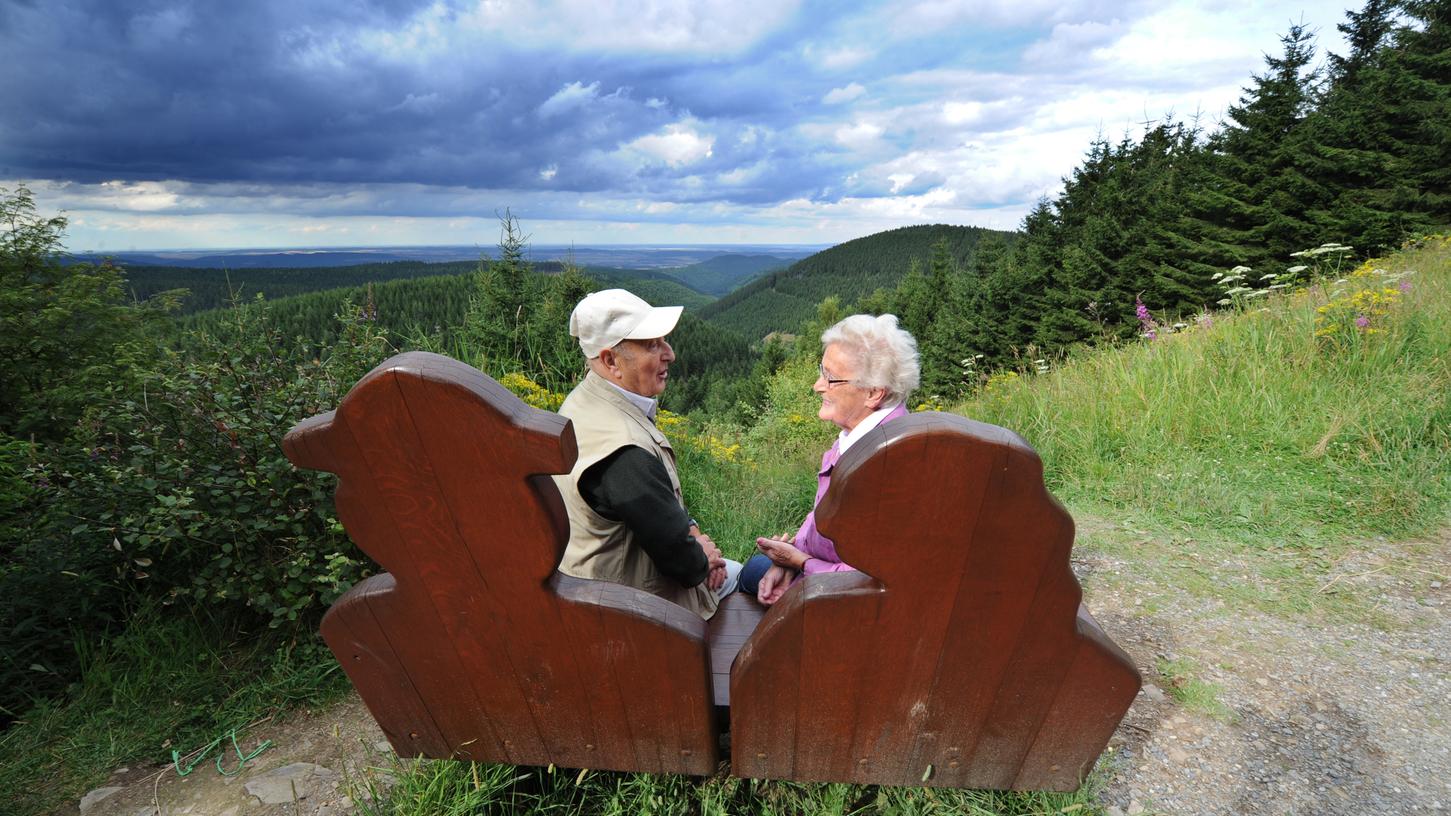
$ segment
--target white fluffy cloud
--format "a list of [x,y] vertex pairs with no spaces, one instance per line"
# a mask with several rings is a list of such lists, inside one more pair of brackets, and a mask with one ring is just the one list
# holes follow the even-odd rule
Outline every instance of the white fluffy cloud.
[[829,105],[840,105],[858,99],[866,93],[866,89],[858,83],[852,82],[845,86],[832,89],[822,99],[823,103]]
[[699,131],[695,123],[679,122],[667,126],[660,131],[637,138],[624,146],[624,153],[643,157],[649,162],[663,163],[672,167],[682,167],[710,157],[713,153],[714,137]]

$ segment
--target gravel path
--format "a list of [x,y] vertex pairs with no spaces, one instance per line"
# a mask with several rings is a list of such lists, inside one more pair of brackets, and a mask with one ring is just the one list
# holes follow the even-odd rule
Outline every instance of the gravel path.
[[[1094,572],[1132,574],[1132,565],[1091,556],[1076,564],[1090,588],[1087,601],[1104,628],[1135,659],[1148,683],[1115,737],[1116,772],[1104,795],[1110,814],[1431,814],[1451,811],[1451,619],[1446,574],[1451,563],[1451,529],[1430,540],[1390,544],[1379,540],[1337,566],[1327,580],[1327,591],[1354,592],[1370,602],[1377,625],[1291,620],[1227,609],[1217,601],[1185,601],[1163,586],[1144,593],[1095,588]],[[1217,717],[1186,708],[1171,697],[1170,680],[1157,671],[1161,661],[1187,658],[1196,666],[1195,677],[1219,687],[1218,698],[1228,709]],[[1237,564],[1222,564],[1217,573],[1231,577],[1240,572]],[[1143,614],[1146,593],[1158,611]]]

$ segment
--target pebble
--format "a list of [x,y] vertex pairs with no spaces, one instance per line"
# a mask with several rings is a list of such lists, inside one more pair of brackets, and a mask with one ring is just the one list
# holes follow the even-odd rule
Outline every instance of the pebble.
[[79,801],[79,811],[82,815],[87,813],[100,802],[125,788],[117,786],[103,786],[90,791]]

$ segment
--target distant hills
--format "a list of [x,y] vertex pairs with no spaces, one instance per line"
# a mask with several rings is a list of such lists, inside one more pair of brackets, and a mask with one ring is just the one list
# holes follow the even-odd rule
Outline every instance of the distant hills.
[[[161,291],[185,287],[191,293],[182,306],[187,313],[225,305],[232,290],[249,299],[259,293],[270,299],[341,287],[354,287],[386,281],[473,272],[488,255],[473,247],[420,247],[397,249],[367,249],[133,253],[106,255],[87,253],[71,256],[75,262],[96,262],[107,259],[125,268],[127,281],[135,298],[142,301]],[[538,271],[551,275],[561,269],[561,261],[540,258],[565,258],[582,267],[603,285],[648,291],[695,310],[767,270],[780,269],[811,253],[808,248],[750,246],[748,253],[721,252],[719,247],[532,248],[528,254]]]
[[[322,268],[408,261],[429,263],[476,262],[493,256],[494,247],[466,246],[419,246],[413,247],[157,251],[85,252],[72,255],[77,262],[97,262],[107,258],[120,265],[228,269]],[[746,244],[677,246],[625,245],[601,247],[579,247],[564,245],[531,245],[525,255],[536,264],[568,260],[578,265],[651,270],[682,269],[711,262],[723,256],[740,256],[756,260],[726,263],[742,267],[770,268],[765,258],[775,259],[774,263],[783,266],[825,247],[821,245],[763,245]]]
[[725,295],[744,283],[769,270],[784,269],[790,265],[792,259],[777,255],[757,254],[725,254],[681,268],[661,271],[704,294],[718,296]]
[[817,305],[828,296],[837,295],[846,306],[878,289],[894,287],[907,272],[914,260],[926,265],[937,242],[945,242],[951,257],[961,266],[969,262],[981,237],[995,232],[1011,239],[1018,233],[949,225],[922,225],[889,230],[840,244],[798,261],[781,271],[761,276],[700,310],[700,316],[713,323],[757,340],[774,331],[794,331],[814,315]]
[[[756,340],[773,331],[794,331],[815,314],[817,303],[834,294],[847,306],[878,289],[895,287],[915,261],[925,265],[940,241],[959,265],[967,265],[987,229],[946,225],[925,225],[889,230],[808,254],[808,248],[751,246],[749,252],[722,252],[720,247],[626,247],[592,248],[531,247],[529,254],[537,271],[551,275],[561,268],[559,261],[540,258],[565,254],[603,287],[629,288],[652,302],[680,304],[712,324]],[[346,249],[120,254],[110,257],[125,267],[129,286],[140,301],[173,287],[190,289],[183,311],[192,312],[225,305],[232,289],[248,300],[259,292],[269,299],[395,280],[465,274],[478,269],[483,252],[471,247],[423,247],[396,249]],[[76,260],[97,260],[96,255],[79,255]]]

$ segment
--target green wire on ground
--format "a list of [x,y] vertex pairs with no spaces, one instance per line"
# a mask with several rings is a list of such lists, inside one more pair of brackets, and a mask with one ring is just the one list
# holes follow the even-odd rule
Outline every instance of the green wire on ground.
[[[230,740],[240,764],[232,771],[224,770],[225,751],[219,753],[215,763],[218,773],[224,776],[234,776],[242,771],[247,762],[255,758],[272,745],[272,740],[264,740],[252,753],[243,755],[236,738],[236,728],[229,730]],[[204,760],[211,750],[221,744],[225,736],[219,736],[205,747],[183,768],[181,764],[181,754],[175,750],[171,751],[174,769],[179,777],[184,777],[190,774],[199,763]]]

